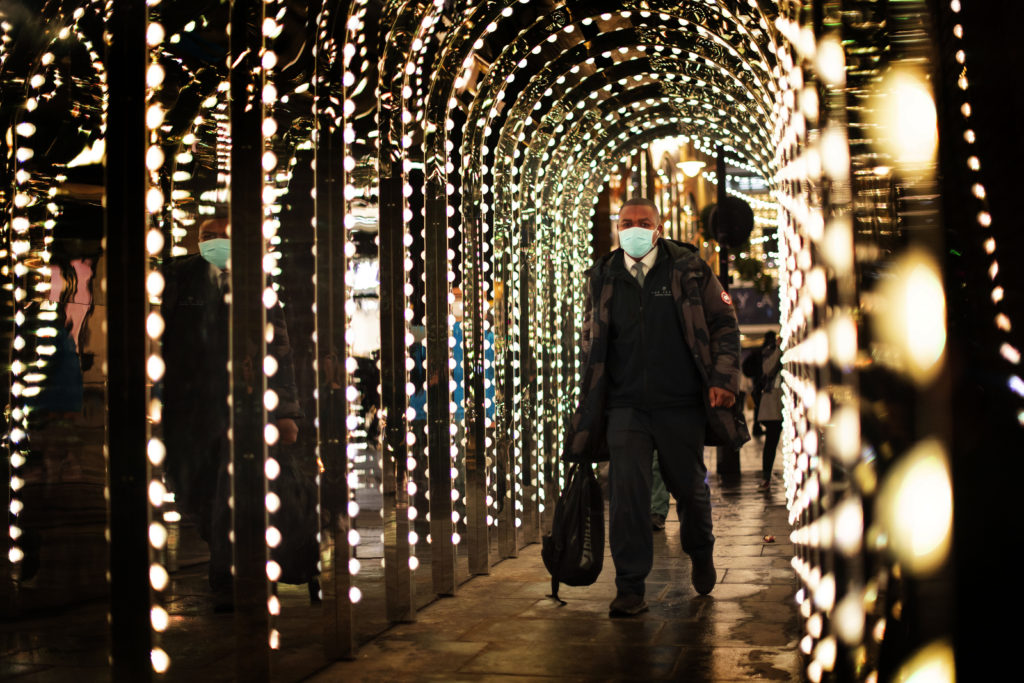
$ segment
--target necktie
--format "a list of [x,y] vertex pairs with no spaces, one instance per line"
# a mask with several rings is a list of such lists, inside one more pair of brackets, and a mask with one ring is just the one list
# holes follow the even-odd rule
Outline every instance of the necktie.
[[644,277],[643,266],[642,262],[638,262],[633,265],[631,269],[636,279],[642,288],[644,282]]

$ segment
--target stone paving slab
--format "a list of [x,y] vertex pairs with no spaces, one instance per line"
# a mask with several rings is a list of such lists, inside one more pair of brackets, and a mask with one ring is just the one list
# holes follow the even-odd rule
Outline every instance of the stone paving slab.
[[780,481],[769,493],[757,490],[760,442],[754,441],[742,450],[744,481],[737,487],[723,491],[711,475],[719,583],[710,596],[699,596],[690,584],[690,561],[680,550],[678,520],[669,519],[664,533],[655,534],[655,563],[647,584],[648,612],[633,618],[609,618],[608,605],[615,594],[614,569],[606,546],[605,569],[595,585],[559,588],[566,606],[549,599],[550,578],[541,561],[539,543],[522,548],[518,557],[494,564],[489,575],[476,577],[459,588],[455,597],[441,599],[419,611],[416,622],[396,625],[359,650],[353,661],[335,663],[308,681],[497,681],[685,681],[723,683],[735,681],[803,681],[803,661],[796,647],[801,634],[794,596],[797,585],[790,564],[792,549]]

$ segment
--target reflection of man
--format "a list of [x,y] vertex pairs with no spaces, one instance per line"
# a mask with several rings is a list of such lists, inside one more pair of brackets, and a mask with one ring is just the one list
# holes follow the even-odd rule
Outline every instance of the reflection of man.
[[589,272],[585,321],[582,330],[582,366],[581,399],[566,436],[566,460],[589,461],[609,459],[610,516],[609,527],[611,552],[616,570],[617,596],[610,606],[612,616],[639,614],[648,608],[644,599],[645,581],[653,563],[653,540],[650,513],[653,451],[657,451],[661,473],[677,503],[683,551],[691,556],[693,585],[700,594],[709,594],[718,579],[712,557],[714,540],[703,450],[706,428],[711,427],[725,443],[739,443],[730,409],[734,403],[738,385],[739,334],[731,300],[707,264],[696,255],[693,246],[661,238],[662,223],[655,204],[646,199],[630,199],[620,211],[618,232],[621,248],[602,258]]
[[[228,265],[230,254],[227,219],[209,219],[200,226],[200,253],[172,260],[164,266],[165,287],[162,311],[166,324],[163,340],[163,355],[166,364],[163,417],[165,442],[167,446],[166,472],[180,511],[198,521],[200,534],[210,545],[209,582],[215,593],[215,606],[226,609],[231,606],[231,516],[228,504],[231,483],[226,469],[231,456],[228,429],[230,425],[228,368],[230,308],[224,299],[229,290]],[[267,380],[280,399],[271,417],[280,431],[280,444],[295,443],[299,431],[294,418],[302,417],[297,398],[291,351],[282,310],[277,306],[267,311],[268,322],[273,325],[274,338],[267,346],[268,354],[277,361],[277,370]],[[255,346],[242,361],[252,365],[254,373],[263,371]]]

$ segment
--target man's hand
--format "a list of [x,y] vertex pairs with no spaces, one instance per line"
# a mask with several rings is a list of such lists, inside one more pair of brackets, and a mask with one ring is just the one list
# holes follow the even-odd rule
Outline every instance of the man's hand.
[[710,404],[712,408],[729,408],[733,406],[735,402],[735,395],[731,392],[725,389],[717,387],[711,387],[709,392]]
[[297,441],[298,431],[298,426],[294,419],[290,418],[281,418],[276,421],[275,424],[279,432],[280,443],[286,445],[292,444]]

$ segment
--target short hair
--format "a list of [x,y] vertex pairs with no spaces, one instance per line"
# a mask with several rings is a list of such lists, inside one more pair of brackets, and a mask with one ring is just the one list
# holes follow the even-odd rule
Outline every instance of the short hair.
[[649,208],[653,211],[660,224],[661,220],[660,212],[655,202],[649,199],[641,197],[635,197],[628,199],[623,203],[621,209],[630,206],[641,206]]
[[204,220],[200,223],[199,232],[201,233],[208,228],[217,230],[219,232],[222,228],[225,232],[230,226],[229,218],[225,217],[215,217]]

